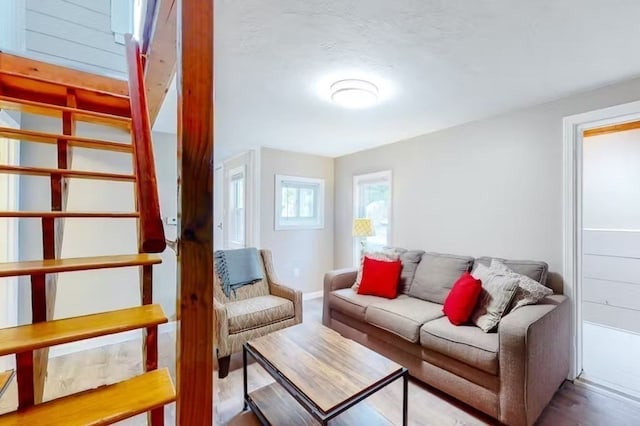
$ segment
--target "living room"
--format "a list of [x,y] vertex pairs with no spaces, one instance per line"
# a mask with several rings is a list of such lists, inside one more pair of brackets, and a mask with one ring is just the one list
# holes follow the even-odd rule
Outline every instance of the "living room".
[[[212,196],[212,246],[217,250],[258,248],[261,281],[228,291],[219,275],[213,278],[214,344],[213,424],[302,424],[332,420],[330,424],[635,424],[640,413],[640,372],[634,362],[640,355],[640,311],[637,273],[640,248],[635,167],[640,129],[640,61],[637,57],[639,5],[634,0],[545,2],[332,1],[306,2],[215,2],[215,146],[203,176],[212,173],[213,188],[199,193]],[[161,306],[165,323],[158,321],[156,367],[167,367],[173,383],[178,383],[181,312],[179,278],[188,257],[179,245],[199,240],[185,235],[184,205],[175,182],[189,172],[175,152],[188,148],[178,121],[189,83],[172,72],[151,132],[161,221],[168,245],[154,265],[153,303]],[[108,49],[47,23],[58,18],[71,28],[89,30],[88,16],[108,26],[110,1],[55,0],[56,5],[26,1],[25,56],[126,81],[125,45],[111,46],[114,35],[108,27]],[[107,336],[55,346],[49,354],[48,399],[120,381],[147,368],[139,353],[141,333],[114,331]],[[54,318],[61,319],[139,305],[138,269],[60,273]],[[81,222],[67,221],[63,248],[65,256],[110,255],[137,248],[135,223],[102,225],[96,218]],[[92,210],[129,210],[140,202],[121,183],[72,182],[66,203],[73,208],[91,203]],[[7,225],[1,261],[32,261],[43,256],[39,223],[20,219]],[[50,184],[37,176],[0,180],[0,190],[20,188],[20,196],[8,197],[1,210],[49,210]],[[14,293],[0,293],[8,307],[1,327],[30,324],[33,316],[29,276],[11,281],[7,273],[0,278]],[[130,158],[79,149],[74,155],[74,168],[121,175],[132,172]],[[58,122],[27,112],[17,116],[2,108],[0,126],[26,132],[57,134]],[[15,167],[51,168],[57,151],[22,142]],[[130,135],[121,129],[78,125],[81,137],[126,142]],[[11,412],[19,406],[20,391],[15,380],[0,390],[0,412]],[[465,318],[454,319],[452,294],[474,287],[474,295],[461,297]],[[181,424],[174,404],[148,421]],[[278,382],[281,417],[263,403]],[[12,164],[10,136],[0,134],[1,162]],[[401,269],[386,280],[371,266]],[[76,42],[93,53],[64,52],[69,42]],[[502,308],[481,320],[492,300],[501,301]],[[18,22],[7,13],[0,21],[7,31]],[[526,285],[533,286],[526,303],[518,304]],[[18,367],[7,357],[0,358],[3,370]],[[122,424],[147,424],[144,414]],[[505,293],[489,293],[491,282]],[[15,48],[3,38],[0,50]]]

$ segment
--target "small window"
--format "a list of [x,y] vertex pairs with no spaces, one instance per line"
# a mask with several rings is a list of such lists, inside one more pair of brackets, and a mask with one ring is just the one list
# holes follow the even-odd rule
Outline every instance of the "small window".
[[324,228],[324,180],[320,179],[280,175],[276,175],[275,180],[275,230],[298,229],[319,229]]

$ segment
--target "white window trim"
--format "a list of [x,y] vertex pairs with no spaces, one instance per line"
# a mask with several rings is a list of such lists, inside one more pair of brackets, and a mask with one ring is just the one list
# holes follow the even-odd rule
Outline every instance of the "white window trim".
[[[325,189],[325,183],[324,179],[283,175],[275,175],[275,192],[274,215],[274,228],[277,232],[279,230],[306,229],[324,229]],[[314,222],[308,221],[302,221],[298,223],[281,223],[282,191],[282,184],[286,181],[293,181],[302,184],[318,185],[317,210],[318,214],[317,218]]]
[[[243,185],[243,208],[246,212],[247,198],[246,190],[247,186],[247,174],[246,165],[242,165],[229,170],[229,185],[234,181],[234,176],[238,175],[242,175]],[[228,217],[228,221],[227,227],[229,230],[229,243],[235,246],[239,246],[246,247],[246,233],[247,227],[246,214],[243,226],[243,231],[244,241],[237,241],[233,239],[232,232],[232,226],[231,226],[233,219],[231,212]],[[229,188],[228,195],[229,193],[229,199],[228,203],[230,213],[232,210],[232,204],[231,199],[233,196]]]
[[[389,183],[389,195],[388,216],[389,220],[388,229],[388,238],[387,245],[392,246],[393,244],[393,178],[391,170],[386,170],[382,171],[362,174],[353,176],[353,202],[352,207],[353,219],[358,218],[357,208],[359,200],[359,184],[371,181],[387,180]],[[360,254],[360,246],[354,237],[353,240],[353,247],[354,265],[358,265]]]

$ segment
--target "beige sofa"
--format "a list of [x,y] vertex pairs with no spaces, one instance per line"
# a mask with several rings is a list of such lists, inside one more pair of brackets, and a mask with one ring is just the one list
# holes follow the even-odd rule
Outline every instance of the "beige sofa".
[[218,361],[218,374],[221,379],[228,375],[231,354],[241,351],[243,344],[249,340],[302,322],[302,293],[285,286],[279,282],[274,271],[271,252],[267,250],[260,250],[260,260],[262,265],[264,279],[256,283],[242,287],[227,297],[222,290],[218,277],[214,273],[214,301],[216,336],[216,353]]
[[[569,373],[570,303],[564,295],[551,295],[536,305],[524,306],[509,313],[502,319],[496,333],[486,333],[474,326],[454,326],[443,316],[441,304],[411,296],[411,288],[420,279],[420,285],[431,282],[429,275],[445,273],[444,277],[459,275],[459,270],[445,271],[453,265],[445,263],[436,268],[420,267],[425,258],[450,260],[448,255],[425,253],[411,269],[403,260],[404,267],[411,275],[416,269],[415,277],[403,275],[404,284],[399,297],[391,300],[369,295],[359,295],[351,288],[356,278],[356,269],[345,269],[328,272],[325,276],[323,323],[347,337],[359,342],[407,367],[412,376],[449,394],[508,425],[532,425]],[[512,269],[546,285],[547,265],[542,262],[502,260]],[[428,293],[444,299],[449,288],[445,285],[440,288],[429,288]],[[491,258],[472,259],[461,264],[470,271],[476,262],[490,264]],[[450,256],[458,263],[459,256]]]

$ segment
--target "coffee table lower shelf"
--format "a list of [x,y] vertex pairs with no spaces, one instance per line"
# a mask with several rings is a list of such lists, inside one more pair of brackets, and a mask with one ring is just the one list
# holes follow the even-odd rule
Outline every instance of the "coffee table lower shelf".
[[[256,415],[262,424],[301,426],[315,426],[321,424],[316,420],[279,384],[275,382],[249,393],[245,402]],[[378,426],[388,426],[393,425],[368,402],[362,401],[332,420],[330,424],[337,426],[357,425]]]

